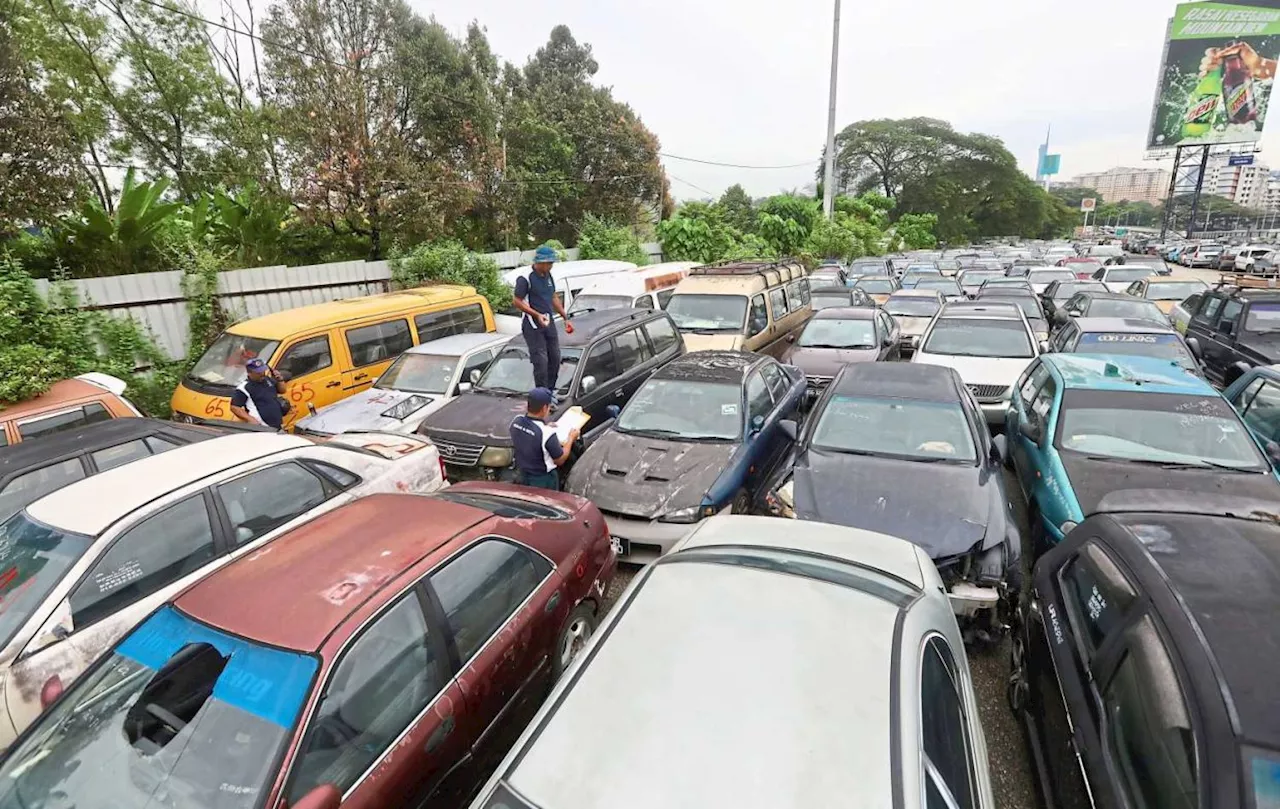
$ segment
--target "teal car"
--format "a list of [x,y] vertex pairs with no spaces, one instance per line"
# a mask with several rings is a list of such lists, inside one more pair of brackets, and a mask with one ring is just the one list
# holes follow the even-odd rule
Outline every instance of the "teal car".
[[1028,506],[1033,552],[1038,554],[1057,543],[1082,519],[1102,509],[1104,497],[1115,496],[1174,502],[1180,492],[1213,493],[1280,502],[1280,485],[1266,452],[1226,399],[1204,381],[1165,359],[1135,356],[1079,354],[1044,354],[1032,362],[1014,386],[1007,417],[1009,452]]
[[1259,366],[1245,373],[1224,391],[1224,395],[1237,410],[1258,441],[1266,448],[1269,455],[1280,455],[1280,368],[1273,366]]

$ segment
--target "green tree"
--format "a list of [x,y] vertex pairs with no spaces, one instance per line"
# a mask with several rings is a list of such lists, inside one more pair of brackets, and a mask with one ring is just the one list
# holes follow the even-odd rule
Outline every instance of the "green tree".
[[894,224],[895,245],[893,249],[931,249],[937,246],[937,239],[934,233],[938,220],[936,214],[903,214]]
[[286,258],[288,233],[285,227],[291,216],[291,206],[288,200],[262,191],[254,180],[233,194],[219,188],[198,200],[191,210],[193,234],[197,239],[206,238],[237,267],[251,267],[281,263]]
[[726,223],[720,206],[701,202],[688,202],[681,206],[672,217],[659,223],[658,235],[663,247],[664,256],[669,260],[711,263],[728,257],[739,242],[739,234]]
[[740,184],[736,184],[727,188],[718,201],[718,205],[723,214],[724,223],[745,234],[754,231],[756,214],[753,201]]
[[640,265],[648,264],[648,258],[633,230],[625,225],[619,225],[591,214],[587,214],[579,231],[577,246],[579,250],[579,259],[607,259],[630,262]]
[[836,163],[839,188],[863,191],[878,188],[889,198],[895,197],[906,182],[924,172],[931,165],[946,157],[952,151],[956,134],[947,122],[928,118],[913,118],[898,120],[882,119],[857,122],[846,127],[836,137],[837,154]]
[[766,199],[759,207],[756,233],[777,255],[790,256],[798,254],[807,241],[815,225],[821,218],[819,204],[814,200],[790,194],[783,194]]
[[506,309],[512,302],[512,290],[502,282],[498,265],[493,260],[469,251],[460,242],[452,241],[420,244],[407,253],[393,255],[391,259],[392,280],[398,287],[405,288],[444,283],[471,286],[487,298],[495,310]]
[[164,202],[162,198],[169,184],[166,179],[149,182],[137,182],[132,168],[126,173],[118,199],[109,212],[95,200],[87,201],[76,214],[62,218],[54,233],[58,253],[69,266],[77,268],[77,275],[115,275],[157,269],[159,242],[165,230],[181,209],[180,203]]

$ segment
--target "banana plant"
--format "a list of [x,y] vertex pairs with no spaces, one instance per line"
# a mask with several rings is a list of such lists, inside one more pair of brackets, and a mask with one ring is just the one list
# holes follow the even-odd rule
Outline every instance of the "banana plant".
[[131,271],[145,253],[155,246],[157,238],[171,218],[182,208],[181,204],[163,201],[162,197],[170,182],[164,178],[151,182],[138,182],[131,168],[125,176],[118,201],[113,213],[107,213],[95,199],[85,203],[77,215],[63,218],[60,222],[60,240],[73,249],[75,254],[86,257],[93,256],[100,266],[84,268],[94,274],[113,274]]
[[208,237],[215,246],[228,253],[234,262],[243,266],[256,266],[279,261],[284,251],[285,229],[290,212],[290,206],[287,200],[262,192],[255,182],[251,181],[233,194],[219,188],[210,195],[201,197],[192,207],[190,215],[194,237],[201,239]]

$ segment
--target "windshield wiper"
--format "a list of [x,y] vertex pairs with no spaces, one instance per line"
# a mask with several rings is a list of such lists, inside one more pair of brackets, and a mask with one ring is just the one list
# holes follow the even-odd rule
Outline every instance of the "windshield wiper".
[[801,347],[810,348],[827,349],[846,350],[869,349],[875,347],[870,345],[840,345],[821,343],[806,344],[802,342]]
[[1085,455],[1086,459],[1091,460],[1110,461],[1153,466],[1157,466],[1163,469],[1173,470],[1184,469],[1206,469],[1211,468],[1229,471],[1254,474],[1256,469],[1245,468],[1202,459],[1197,461],[1187,461],[1183,462],[1155,459],[1129,458],[1113,456]]
[[476,392],[491,392],[506,395],[520,395],[524,392],[502,386],[483,386],[485,387],[478,386],[472,389]]
[[674,437],[679,438],[685,437],[684,434],[674,430],[655,428],[643,428],[633,429],[618,427],[616,429],[624,434],[635,435],[643,437],[664,438],[670,438]]

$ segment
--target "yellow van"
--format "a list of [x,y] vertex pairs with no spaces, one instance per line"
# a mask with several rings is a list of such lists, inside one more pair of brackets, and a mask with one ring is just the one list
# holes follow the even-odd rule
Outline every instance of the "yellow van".
[[688,351],[713,350],[744,350],[779,356],[787,349],[786,336],[802,327],[812,315],[809,281],[803,265],[793,259],[777,261],[731,261],[694,268],[677,286],[665,308],[682,333]]
[[470,286],[438,285],[300,307],[239,322],[230,327],[206,350],[174,392],[171,402],[174,420],[192,423],[236,420],[230,409],[230,395],[245,378],[244,364],[251,358],[262,357],[288,380],[285,398],[293,405],[284,422],[286,429],[308,413],[308,404],[318,409],[368,388],[398,355],[412,346],[454,334],[494,332],[494,321],[489,302]]

